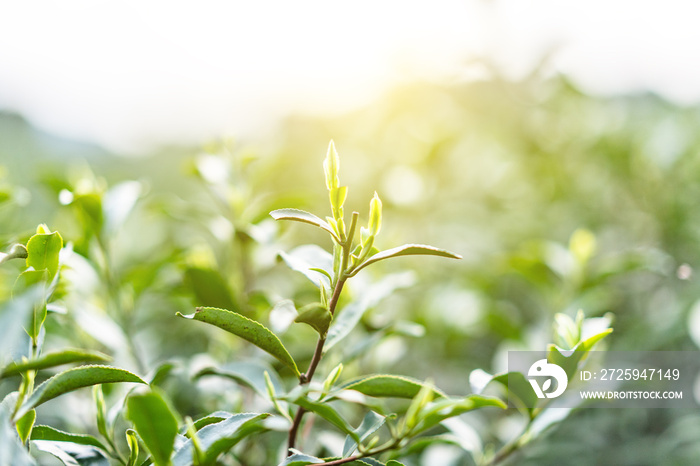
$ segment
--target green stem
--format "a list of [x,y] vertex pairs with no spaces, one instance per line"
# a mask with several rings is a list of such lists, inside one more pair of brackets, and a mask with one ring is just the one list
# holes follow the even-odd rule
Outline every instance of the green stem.
[[[341,261],[337,276],[335,277],[333,294],[328,304],[328,309],[332,316],[334,315],[338,302],[344,286],[348,278],[346,271],[349,261],[355,229],[359,216],[359,212],[353,212],[349,231],[345,241],[340,245],[343,249],[341,257]],[[300,376],[300,385],[308,384],[312,379],[323,355],[323,349],[326,339],[324,336],[320,336],[310,363],[309,368],[306,372]],[[295,448],[297,433],[306,410],[299,406],[294,418],[289,432],[288,443],[288,449]]]

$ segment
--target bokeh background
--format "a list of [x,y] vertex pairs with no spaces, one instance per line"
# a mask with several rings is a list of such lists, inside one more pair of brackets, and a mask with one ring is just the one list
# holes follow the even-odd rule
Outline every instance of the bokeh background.
[[[0,245],[26,240],[39,222],[59,231],[76,253],[64,276],[64,311],[50,317],[49,348],[67,343],[109,351],[122,366],[144,373],[166,360],[178,361],[181,376],[167,388],[181,412],[195,416],[223,404],[244,403],[235,386],[188,381],[188,373],[205,363],[255,355],[245,345],[174,318],[200,304],[236,308],[268,323],[273,306],[288,297],[301,304],[314,298],[314,288],[279,262],[277,252],[315,241],[327,247],[327,238],[304,226],[275,224],[266,213],[275,208],[295,207],[325,215],[329,214],[321,164],[331,138],[341,156],[341,183],[350,187],[348,209],[366,214],[374,190],[383,198],[385,213],[379,248],[410,242],[433,244],[463,254],[463,262],[405,258],[373,272],[402,273],[398,290],[370,311],[342,353],[356,373],[387,370],[434,381],[449,393],[468,394],[470,370],[500,371],[508,349],[541,349],[551,340],[553,314],[613,315],[615,332],[607,341],[609,350],[697,350],[700,343],[700,289],[695,271],[700,262],[700,33],[694,22],[698,13],[685,2],[452,1],[331,4],[327,2],[123,2],[111,4],[74,1],[0,4]],[[512,459],[512,464],[696,464],[700,454],[700,411],[579,409],[571,413]],[[495,448],[516,435],[521,425],[517,412],[467,416],[485,448]],[[458,447],[440,445],[415,453],[411,465],[472,465],[471,455]],[[47,407],[46,422],[59,427],[90,430],[90,405],[76,396],[71,419]],[[309,333],[283,335],[295,354],[310,356]],[[0,295],[7,299],[17,270],[0,269]],[[366,337],[379,328],[379,338]]]

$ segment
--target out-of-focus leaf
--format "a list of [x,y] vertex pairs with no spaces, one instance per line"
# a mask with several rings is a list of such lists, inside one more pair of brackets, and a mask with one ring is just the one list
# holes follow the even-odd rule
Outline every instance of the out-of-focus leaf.
[[[251,434],[264,429],[260,424],[261,420],[265,419],[269,414],[242,413],[236,414],[225,420],[214,424],[208,425],[197,432],[197,436],[205,457],[204,464],[212,464],[219,455],[229,450],[242,439]],[[187,466],[191,464],[194,448],[191,438],[173,455],[172,462],[174,466]]]
[[438,256],[455,259],[461,259],[462,256],[443,249],[437,248],[432,246],[416,244],[407,244],[380,252],[372,256],[366,261],[358,266],[353,273],[353,275],[369,265],[382,260],[403,256],[414,255],[427,255]]
[[126,370],[107,366],[83,366],[67,370],[52,377],[37,387],[31,397],[23,403],[15,417],[18,418],[23,416],[26,412],[56,397],[83,387],[99,384],[122,382],[147,384],[140,377]]
[[[228,412],[222,411],[217,411],[211,414],[192,422],[196,430],[199,430],[208,425],[214,424],[230,418],[233,414]],[[186,427],[182,429],[186,432]],[[180,449],[177,446],[176,449]]]
[[289,367],[298,377],[300,373],[294,360],[276,335],[260,323],[247,318],[237,313],[223,309],[204,307],[196,308],[196,313],[189,315],[177,314],[183,318],[201,321],[211,324],[238,336],[252,343],[270,354]]
[[31,288],[35,288],[39,290],[39,294],[33,304],[31,318],[26,329],[31,338],[37,339],[47,315],[46,301],[45,297],[48,274],[48,270],[26,270],[18,276],[13,286],[13,296]]
[[23,329],[27,325],[34,310],[35,303],[42,298],[43,291],[42,287],[34,287],[19,295],[16,295],[14,299],[3,303],[0,312],[0,364],[4,363],[7,358],[16,356],[19,348],[27,337],[27,335]]
[[507,389],[509,400],[514,402],[527,411],[531,417],[533,414],[533,410],[538,402],[537,396],[532,389],[532,387],[523,374],[519,372],[510,372],[493,376],[492,380],[497,382]]
[[[331,254],[317,245],[304,245],[298,247],[287,253],[281,251],[279,255],[290,268],[305,275],[317,288],[321,282],[326,288],[330,288],[330,281],[328,277],[332,275],[332,269],[333,259]],[[325,273],[321,273],[314,269],[324,269]]]
[[14,259],[23,258],[27,259],[27,250],[25,246],[21,244],[16,244],[12,246],[12,247],[9,253],[0,253],[0,264],[7,261]]
[[378,414],[372,411],[368,411],[359,427],[354,431],[359,437],[359,442],[355,441],[352,437],[347,436],[343,447],[342,455],[344,458],[349,456],[354,453],[360,443],[364,441],[382,427],[386,421],[386,417]]
[[93,446],[106,452],[108,450],[104,444],[94,437],[89,435],[68,433],[63,431],[58,430],[52,427],[44,425],[38,425],[33,428],[31,435],[31,440],[47,440],[61,442],[68,442],[76,444]]
[[299,315],[295,318],[295,322],[307,324],[316,330],[321,337],[325,337],[333,317],[327,308],[323,305],[319,303],[313,303],[315,304],[310,304],[304,307],[299,311]]
[[329,329],[326,341],[324,347],[324,352],[327,351],[348,335],[360,321],[367,310],[375,306],[383,299],[391,295],[394,291],[398,289],[412,286],[415,282],[415,274],[412,272],[402,272],[404,273],[392,274],[387,276],[377,283],[370,285],[368,289],[364,290],[360,298],[352,302],[335,314],[333,321]]
[[136,431],[132,429],[127,429],[125,433],[127,443],[129,450],[129,454],[126,466],[136,466],[138,460],[139,454],[139,444],[137,436]]
[[16,431],[11,422],[11,414],[17,402],[18,396],[18,392],[12,392],[4,398],[0,406],[0,466],[35,466],[35,463],[21,443]]
[[267,392],[264,373],[268,372],[272,383],[276,393],[282,393],[285,391],[281,381],[277,373],[271,366],[260,361],[244,361],[238,362],[230,363],[219,369],[215,368],[206,368],[199,371],[193,378],[196,379],[206,376],[214,375],[228,378],[251,387],[262,397],[267,397]]
[[291,450],[295,453],[288,457],[281,463],[277,466],[303,466],[311,464],[318,464],[326,462],[319,458],[304,454],[293,449]]
[[141,194],[142,190],[142,185],[137,181],[126,181],[112,187],[104,196],[103,201],[104,227],[107,233],[112,233],[115,231],[125,222]]
[[229,285],[225,282],[220,273],[212,269],[197,267],[190,267],[185,272],[185,282],[190,286],[199,305],[221,308],[233,308],[235,305]]
[[175,363],[170,362],[166,362],[159,365],[155,370],[150,378],[149,384],[152,386],[158,386],[162,384],[168,377],[177,366]]
[[78,444],[67,442],[63,442],[44,440],[37,440],[32,442],[33,447],[39,450],[50,454],[54,456],[67,466],[110,466],[109,461],[105,455],[98,449],[92,446]]
[[49,352],[36,359],[23,362],[12,362],[0,370],[0,378],[14,375],[18,375],[29,370],[39,370],[77,362],[104,362],[110,360],[110,357],[102,353],[94,351],[77,349],[67,349],[58,351]]
[[174,446],[175,437],[178,432],[178,421],[171,408],[162,395],[155,391],[151,391],[147,393],[132,395],[127,399],[127,417],[133,424],[144,444],[150,453],[156,465],[168,465]]
[[293,403],[307,410],[317,414],[347,434],[352,437],[352,439],[359,443],[359,436],[348,422],[332,407],[327,403],[313,401],[303,396],[294,399]]
[[[424,385],[421,381],[407,377],[394,375],[382,374],[363,376],[344,384],[339,388],[347,390],[355,390],[368,396],[379,397],[411,398],[415,397]],[[443,392],[433,386],[434,398],[441,398],[446,396]]]
[[577,372],[579,363],[582,361],[595,344],[611,333],[614,329],[608,328],[602,332],[592,336],[578,343],[572,350],[566,351],[552,344],[548,345],[548,360],[553,363],[559,365],[567,374],[569,380],[571,380]]
[[469,411],[485,407],[498,407],[504,409],[507,407],[503,401],[497,398],[478,395],[470,395],[464,398],[454,399],[444,399],[428,404],[419,414],[419,422],[415,428],[414,433],[422,432],[431,428],[443,421],[449,418],[454,417]]
[[39,232],[30,238],[27,244],[27,254],[26,263],[27,267],[33,267],[35,271],[47,270],[49,274],[48,280],[51,280],[58,270],[59,262],[59,253],[63,245],[63,241],[61,236],[58,232],[42,233]]
[[288,220],[311,224],[320,228],[326,231],[338,242],[340,242],[340,240],[329,224],[320,218],[311,213],[296,209],[288,208],[271,211],[270,214],[275,220]]

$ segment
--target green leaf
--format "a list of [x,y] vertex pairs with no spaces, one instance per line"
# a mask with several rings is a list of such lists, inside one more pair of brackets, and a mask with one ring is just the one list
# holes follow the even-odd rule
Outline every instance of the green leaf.
[[[424,385],[421,381],[407,377],[394,375],[379,374],[375,375],[364,376],[353,380],[341,386],[341,389],[350,390],[355,390],[368,396],[377,397],[388,397],[412,399],[416,396]],[[433,396],[436,398],[442,398],[446,396],[443,392],[433,386]]]
[[16,429],[22,443],[26,443],[30,435],[36,419],[36,410],[30,410],[16,422]]
[[334,212],[340,213],[346,200],[349,187],[345,186],[334,188],[329,190],[329,195],[331,206]]
[[271,366],[260,361],[241,361],[227,364],[223,367],[219,369],[215,368],[206,368],[201,370],[193,376],[194,380],[206,376],[218,376],[228,378],[242,384],[249,386],[257,392],[263,398],[267,396],[267,391],[264,373],[268,372],[270,378],[276,393],[283,393],[285,389],[277,373]]
[[493,376],[492,380],[497,382],[504,386],[508,392],[508,396],[509,400],[513,401],[522,408],[526,410],[531,418],[533,415],[533,411],[538,402],[537,396],[532,389],[532,387],[523,374],[519,372],[509,372]]
[[102,385],[95,385],[93,388],[93,398],[95,402],[96,410],[96,422],[99,433],[105,438],[112,438],[112,433],[108,427],[107,418],[108,417],[106,404],[104,399],[104,395]]
[[326,341],[324,345],[324,352],[326,352],[349,334],[360,321],[367,310],[375,306],[384,299],[391,295],[398,289],[409,287],[415,284],[416,278],[413,272],[408,271],[389,275],[378,282],[371,285],[366,289],[361,291],[360,298],[352,302],[335,314],[333,321],[329,329]]
[[147,384],[140,377],[126,370],[107,366],[94,366],[83,366],[67,370],[52,377],[40,385],[29,398],[20,408],[16,414],[15,419],[22,417],[28,411],[54,398],[77,389],[98,384],[122,382],[137,383]]
[[125,433],[126,438],[129,451],[129,455],[127,463],[127,466],[136,466],[138,460],[139,454],[139,446],[138,439],[136,433],[133,429],[127,429]]
[[275,389],[270,377],[269,373],[265,370],[264,374],[268,396],[277,411],[291,423],[294,422],[288,410],[283,407],[277,397]]
[[185,272],[185,283],[193,290],[197,304],[221,308],[228,308],[236,306],[230,289],[228,284],[218,271],[212,269],[200,267],[190,267]]
[[38,271],[32,270],[26,270],[18,276],[13,286],[13,295],[23,292],[32,288],[39,290],[33,306],[30,322],[26,331],[32,339],[37,339],[47,315],[46,298],[46,285],[48,277],[48,270],[42,270]]
[[103,452],[92,446],[65,442],[42,440],[32,441],[33,447],[39,450],[50,454],[57,458],[66,466],[110,466],[109,461]]
[[0,264],[7,261],[14,259],[22,258],[27,259],[27,250],[25,246],[21,244],[14,244],[11,249],[9,253],[0,253]]
[[173,449],[176,436],[178,432],[178,421],[169,405],[160,393],[156,391],[149,392],[130,396],[127,401],[127,412],[126,417],[131,421],[147,449],[150,453],[156,465],[168,465]]
[[508,408],[504,402],[498,398],[479,395],[471,395],[464,398],[454,399],[445,399],[436,401],[425,406],[419,414],[419,422],[413,432],[415,434],[429,429],[449,418],[457,416],[466,412],[485,407],[498,407],[504,409]]
[[369,232],[372,237],[376,236],[379,232],[381,228],[382,218],[382,202],[375,191],[374,196],[370,202],[370,207],[369,222],[368,226]]
[[569,380],[571,380],[577,372],[579,364],[586,356],[588,352],[592,349],[594,345],[612,332],[613,328],[609,328],[580,342],[571,350],[564,350],[552,344],[548,345],[548,360],[553,363],[559,365],[567,374]]
[[[233,414],[228,412],[222,411],[217,411],[193,422],[193,426],[197,431],[208,425],[214,424],[230,418]],[[186,431],[186,428],[183,429]]]
[[289,367],[295,374],[298,377],[300,373],[295,362],[287,350],[276,335],[260,323],[247,318],[235,312],[217,308],[202,307],[196,309],[196,313],[189,315],[185,315],[177,313],[180,317],[205,322],[218,327],[242,338],[257,346],[270,354]]
[[323,386],[323,395],[328,394],[339,377],[343,369],[343,364],[341,363],[332,370],[324,381]]
[[352,437],[355,441],[359,443],[359,437],[351,425],[344,419],[340,415],[333,407],[326,403],[313,401],[303,396],[294,399],[293,403],[309,411],[314,412]]
[[29,321],[37,301],[42,299],[43,290],[39,287],[34,287],[14,297],[16,298],[3,303],[0,309],[0,364],[4,363],[11,355],[16,353],[21,347],[24,348],[26,336],[24,329]]
[[404,466],[404,464],[399,462],[395,460],[389,460],[386,464],[386,466]]
[[459,255],[446,250],[437,248],[432,246],[416,244],[407,244],[380,252],[372,256],[366,261],[358,266],[351,274],[353,276],[362,269],[372,264],[382,260],[403,256],[414,255],[427,255],[438,256],[455,259],[459,259],[463,258]]
[[[321,282],[326,288],[330,288],[330,272],[333,268],[333,259],[332,255],[322,248],[312,244],[299,246],[288,253],[280,252],[279,255],[290,268],[305,275],[315,286],[319,286]],[[326,273],[316,271],[320,268]]]
[[339,157],[334,145],[334,141],[332,139],[329,144],[326,157],[324,160],[323,164],[327,189],[331,190],[339,187]]
[[77,362],[103,362],[108,361],[110,357],[100,352],[77,349],[66,349],[58,351],[46,353],[37,359],[21,362],[13,362],[4,367],[0,372],[0,378],[16,375],[32,370],[39,370]]
[[[206,426],[196,433],[204,455],[204,464],[212,464],[219,455],[229,450],[246,436],[264,429],[259,423],[270,414],[241,413],[232,416],[224,421]],[[172,459],[174,466],[191,466],[194,447],[191,438],[175,453]]]
[[372,411],[368,411],[359,427],[354,431],[359,437],[359,442],[354,440],[351,436],[346,437],[342,453],[342,457],[349,457],[357,449],[358,445],[365,441],[370,436],[382,427],[386,421],[386,417],[380,415]]
[[58,232],[46,233],[38,233],[30,238],[27,244],[27,254],[26,263],[27,267],[33,267],[35,271],[48,270],[50,280],[54,277],[58,270],[59,262],[59,253],[63,245],[63,241],[61,236]]
[[36,425],[31,432],[31,440],[46,440],[62,442],[68,442],[76,444],[93,446],[106,452],[108,451],[107,447],[96,438],[89,435],[68,433],[63,431],[58,430],[52,427],[44,425]]
[[18,392],[12,392],[5,397],[0,405],[0,465],[5,466],[34,466],[36,464],[20,441],[18,437],[17,433],[10,420],[12,411],[18,399]]
[[290,220],[310,224],[321,228],[331,234],[331,235],[337,242],[341,242],[331,226],[325,221],[311,213],[301,210],[289,208],[273,210],[270,214],[275,220]]
[[300,323],[304,323],[315,329],[321,337],[325,337],[333,317],[329,310],[323,305],[319,303],[314,303],[306,306],[299,310],[299,315],[295,318],[295,322]]
[[305,466],[311,464],[318,464],[326,462],[319,458],[304,454],[293,449],[291,449],[294,453],[288,457],[281,463],[277,466]]

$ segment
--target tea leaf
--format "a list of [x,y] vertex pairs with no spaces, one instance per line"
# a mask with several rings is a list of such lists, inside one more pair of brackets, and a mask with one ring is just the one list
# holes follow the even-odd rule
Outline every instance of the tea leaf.
[[352,273],[353,276],[362,269],[372,264],[382,260],[403,256],[416,255],[426,255],[437,256],[455,259],[459,259],[463,258],[459,255],[446,250],[437,248],[432,246],[416,244],[408,244],[379,252],[371,256],[368,260],[358,266]]
[[196,313],[189,315],[185,315],[177,313],[180,317],[205,322],[218,327],[242,338],[257,346],[270,354],[289,367],[295,374],[298,377],[300,373],[294,360],[277,336],[264,326],[258,322],[254,321],[235,312],[217,308],[203,307],[196,309]]
[[174,447],[175,437],[178,432],[178,421],[166,400],[156,391],[152,391],[143,394],[131,395],[127,401],[127,412],[126,416],[133,424],[146,448],[150,453],[156,465],[168,465]]
[[290,220],[310,224],[321,228],[331,234],[331,235],[338,243],[340,240],[333,229],[330,224],[313,214],[302,210],[290,208],[273,210],[270,214],[275,220]]
[[[379,397],[385,397],[406,398],[411,399],[415,397],[424,385],[423,382],[403,376],[379,374],[377,375],[364,376],[342,385],[341,389],[350,390],[355,390],[368,396]],[[433,386],[433,396],[437,398],[445,397],[446,395],[438,389]]]
[[126,370],[108,366],[93,366],[83,366],[67,370],[52,377],[40,385],[29,398],[20,408],[14,418],[18,419],[30,410],[56,397],[80,388],[98,384],[122,382],[147,384],[140,377]]
[[102,353],[95,351],[76,349],[66,349],[58,351],[45,353],[44,355],[36,359],[22,362],[12,362],[0,370],[0,378],[17,375],[30,370],[39,370],[72,363],[81,362],[105,362],[110,360],[110,357]]

